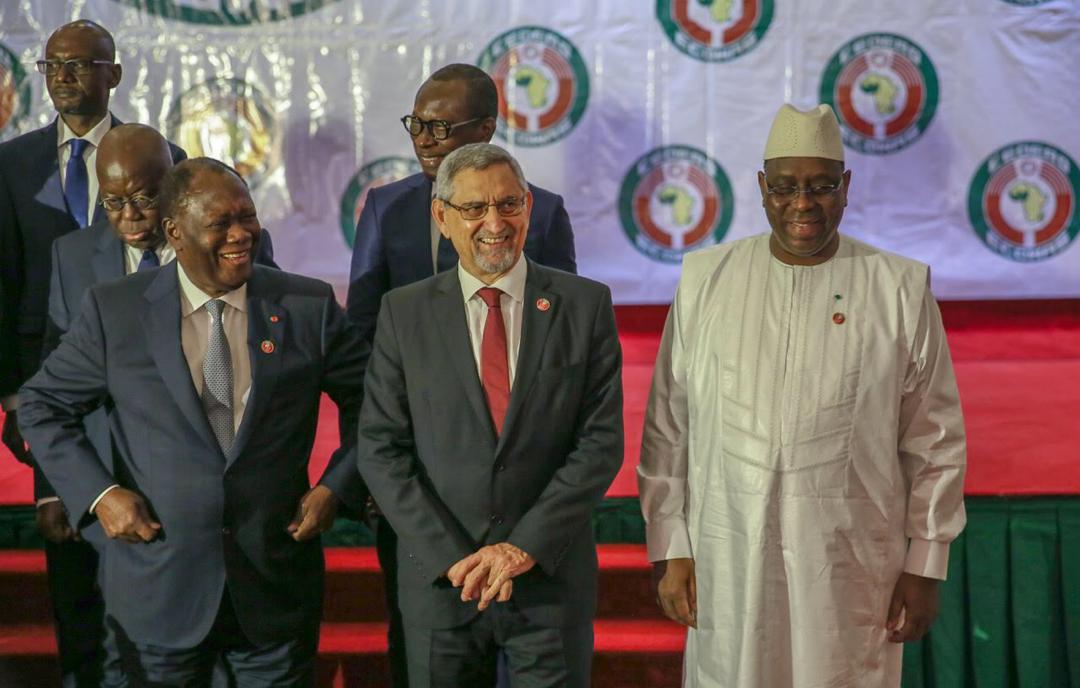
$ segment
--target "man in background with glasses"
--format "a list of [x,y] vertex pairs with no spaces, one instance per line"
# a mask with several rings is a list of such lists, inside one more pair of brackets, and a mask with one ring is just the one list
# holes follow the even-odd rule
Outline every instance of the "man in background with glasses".
[[902,643],[922,638],[937,615],[938,582],[946,577],[949,545],[965,524],[962,488],[966,454],[964,427],[951,361],[927,266],[877,249],[838,234],[850,182],[837,118],[826,104],[804,113],[785,104],[773,121],[758,182],[771,232],[688,254],[660,345],[643,432],[639,486],[659,604],[669,618],[688,626],[684,684],[703,687],[864,685],[899,687]]
[[[119,122],[109,114],[110,93],[122,79],[113,39],[107,30],[92,21],[80,20],[59,27],[46,42],[44,59],[35,63],[59,117],[45,127],[0,144],[0,402],[6,414],[2,434],[3,443],[21,462],[33,462],[16,424],[19,386],[36,371],[40,362],[48,299],[53,240],[103,217],[98,201],[98,179],[95,169],[97,150],[105,134]],[[44,536],[50,588],[55,614],[60,662],[65,685],[99,685],[102,670],[102,604],[94,583],[97,557],[89,544],[75,540],[60,502],[40,471],[34,471],[38,526]],[[175,146],[170,150],[177,161],[186,156]]]
[[396,580],[404,623],[409,685],[482,688],[495,686],[499,653],[504,651],[511,685],[581,688],[589,686],[598,567],[591,517],[621,465],[623,454],[621,355],[609,289],[600,283],[542,266],[524,257],[533,199],[519,164],[504,149],[482,142],[458,148],[439,166],[432,212],[443,236],[452,242],[459,257],[456,268],[388,293],[383,300],[365,384],[358,448],[360,472],[398,536]]
[[[346,311],[368,341],[372,341],[381,298],[389,289],[404,286],[456,266],[458,254],[451,240],[441,235],[431,212],[435,178],[443,159],[464,144],[489,142],[495,133],[498,114],[498,93],[494,81],[482,70],[469,64],[450,64],[438,70],[418,89],[412,112],[401,118],[423,172],[369,191],[356,230]],[[529,184],[533,200],[529,214],[528,236],[524,237],[524,254],[539,264],[576,273],[574,240],[571,225],[561,196]],[[375,527],[379,559],[385,575],[388,607],[390,613],[389,658],[395,687],[407,685],[401,618],[394,586],[394,553],[396,537],[373,509],[369,519]]]

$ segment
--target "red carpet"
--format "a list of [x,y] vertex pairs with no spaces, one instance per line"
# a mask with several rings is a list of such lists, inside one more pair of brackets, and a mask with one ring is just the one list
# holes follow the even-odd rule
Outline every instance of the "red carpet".
[[[1080,494],[1080,427],[1075,418],[1080,405],[1080,300],[1043,301],[949,302],[941,304],[962,397],[969,442],[969,469],[966,482],[968,495],[1025,495]],[[617,312],[624,355],[626,450],[623,468],[609,491],[609,496],[636,496],[635,470],[638,460],[643,416],[666,307],[618,307]],[[5,450],[0,449],[0,504],[25,504],[31,501],[31,471],[17,464]],[[336,409],[325,401],[314,452],[313,474],[318,474],[336,443]]]

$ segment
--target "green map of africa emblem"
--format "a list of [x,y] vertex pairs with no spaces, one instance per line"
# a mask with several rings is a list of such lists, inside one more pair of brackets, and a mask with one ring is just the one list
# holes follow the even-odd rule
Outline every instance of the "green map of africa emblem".
[[693,219],[694,198],[683,189],[677,186],[667,186],[661,189],[657,197],[660,203],[670,207],[673,224],[682,227],[689,225]]
[[893,81],[886,76],[874,73],[870,73],[860,81],[859,87],[862,91],[873,96],[875,108],[879,114],[888,115],[896,111],[897,88]]
[[1041,222],[1045,217],[1045,208],[1047,199],[1040,189],[1034,185],[1027,182],[1021,182],[1012,186],[1008,193],[1009,198],[1021,205],[1025,218],[1029,222]]
[[551,82],[538,70],[529,66],[523,66],[514,71],[514,81],[515,85],[524,89],[530,107],[539,109],[544,107],[547,103],[547,92]]
[[725,23],[731,20],[733,0],[698,0],[699,4],[710,9],[710,14],[713,21],[719,23]]

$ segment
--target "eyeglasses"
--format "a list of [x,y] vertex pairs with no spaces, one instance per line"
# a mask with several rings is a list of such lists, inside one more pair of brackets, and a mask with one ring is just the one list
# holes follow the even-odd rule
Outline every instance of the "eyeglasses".
[[452,123],[439,119],[426,121],[411,115],[406,115],[400,119],[407,132],[414,138],[420,136],[426,127],[435,140],[444,140],[450,136],[453,130],[465,125],[486,119],[486,117],[478,117],[456,123]]
[[35,63],[38,72],[44,75],[53,76],[59,73],[62,68],[66,68],[69,73],[79,76],[89,74],[94,66],[99,65],[114,65],[114,62],[106,60],[81,59],[61,60],[39,60]]
[[774,200],[778,202],[789,202],[794,200],[800,193],[804,193],[818,200],[824,200],[829,198],[836,194],[842,186],[842,182],[838,182],[833,184],[819,184],[804,188],[787,185],[774,187],[772,186],[767,186],[767,194]]
[[485,217],[489,207],[495,207],[497,214],[502,217],[512,217],[520,214],[526,206],[525,198],[509,197],[492,203],[471,203],[461,206],[456,205],[447,200],[441,200],[444,204],[458,211],[464,220],[478,220]]
[[103,198],[99,203],[106,211],[113,212],[119,212],[123,210],[126,205],[131,205],[135,210],[143,211],[155,208],[158,203],[158,196],[137,195],[130,198],[116,197],[111,197]]

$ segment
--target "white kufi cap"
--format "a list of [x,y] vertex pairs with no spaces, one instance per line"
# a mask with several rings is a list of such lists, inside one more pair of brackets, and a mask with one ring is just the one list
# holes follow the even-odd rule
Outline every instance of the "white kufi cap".
[[810,157],[844,161],[844,150],[838,121],[830,105],[822,104],[808,111],[801,111],[788,104],[784,104],[776,114],[765,146],[764,160],[788,157]]

